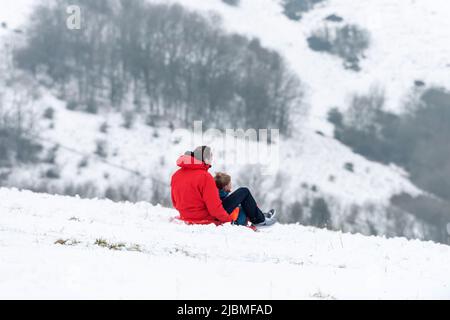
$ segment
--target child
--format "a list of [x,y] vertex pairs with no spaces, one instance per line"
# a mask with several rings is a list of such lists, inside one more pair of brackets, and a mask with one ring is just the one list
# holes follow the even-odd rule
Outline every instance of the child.
[[[217,172],[214,179],[215,179],[216,185],[219,191],[219,196],[222,201],[231,193],[232,186],[231,183],[231,176],[225,173]],[[242,207],[239,207],[239,213],[238,217],[234,223],[234,224],[239,225],[245,226],[248,224],[247,217]]]

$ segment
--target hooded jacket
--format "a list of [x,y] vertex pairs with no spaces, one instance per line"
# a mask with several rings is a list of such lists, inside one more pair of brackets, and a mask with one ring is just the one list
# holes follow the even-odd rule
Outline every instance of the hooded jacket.
[[212,223],[219,224],[229,222],[233,219],[224,209],[221,202],[214,179],[208,171],[210,166],[200,161],[189,155],[183,155],[178,158],[177,166],[181,168],[173,174],[171,181],[171,193],[173,206],[177,209],[180,214],[180,219],[186,222],[196,224],[207,224]]

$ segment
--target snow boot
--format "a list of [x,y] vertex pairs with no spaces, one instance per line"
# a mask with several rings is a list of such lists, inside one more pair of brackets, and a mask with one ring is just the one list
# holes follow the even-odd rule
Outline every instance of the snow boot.
[[266,218],[272,219],[276,217],[277,213],[275,209],[271,209],[269,212],[264,214]]
[[265,221],[262,222],[254,225],[256,228],[261,228],[273,226],[277,221],[276,218],[276,211],[273,209],[272,208],[269,212],[264,214],[265,218]]

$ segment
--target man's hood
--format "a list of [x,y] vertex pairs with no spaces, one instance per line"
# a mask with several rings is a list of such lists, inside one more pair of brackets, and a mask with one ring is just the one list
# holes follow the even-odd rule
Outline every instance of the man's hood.
[[206,164],[203,162],[196,159],[192,156],[188,155],[183,155],[178,158],[177,162],[177,166],[178,166],[185,169],[191,169],[196,170],[200,169],[203,170],[208,170],[211,166]]

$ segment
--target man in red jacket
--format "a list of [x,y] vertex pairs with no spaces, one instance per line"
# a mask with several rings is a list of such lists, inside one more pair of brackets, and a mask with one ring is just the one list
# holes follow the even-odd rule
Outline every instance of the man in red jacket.
[[173,174],[171,181],[171,193],[173,205],[179,212],[181,220],[189,223],[198,224],[207,224],[214,223],[218,225],[236,220],[236,209],[241,205],[244,209],[250,221],[257,226],[269,226],[275,224],[275,211],[271,210],[269,213],[265,214],[258,208],[255,201],[248,188],[240,188],[228,196],[223,202],[220,200],[218,191],[213,177],[208,171],[211,166],[212,157],[212,153],[210,148],[206,146],[196,148],[193,152],[187,152],[177,160],[177,165],[181,168]]

